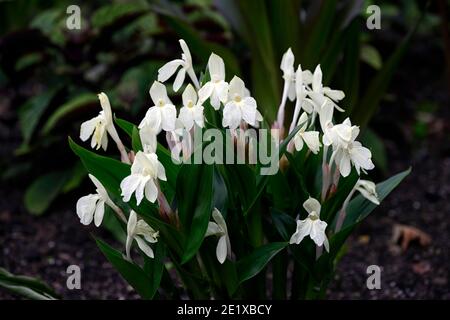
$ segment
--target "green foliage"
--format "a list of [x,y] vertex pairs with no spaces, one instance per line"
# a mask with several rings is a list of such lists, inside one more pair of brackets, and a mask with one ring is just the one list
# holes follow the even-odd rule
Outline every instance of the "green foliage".
[[0,286],[10,291],[15,294],[22,296],[28,299],[35,300],[53,300],[57,299],[57,295],[55,293],[48,285],[37,279],[26,276],[20,276],[12,274],[6,270],[0,267]]

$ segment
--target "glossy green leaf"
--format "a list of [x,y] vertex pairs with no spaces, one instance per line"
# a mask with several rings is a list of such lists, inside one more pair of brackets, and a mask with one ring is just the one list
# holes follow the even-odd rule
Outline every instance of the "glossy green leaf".
[[97,245],[102,252],[108,260],[121,275],[136,291],[142,298],[146,299],[150,299],[153,297],[154,293],[152,289],[152,285],[153,280],[137,265],[125,259],[121,253],[110,246],[106,243],[99,239],[96,240]]
[[[365,198],[361,195],[358,195],[350,202],[347,211],[347,215],[345,220],[343,224],[343,228],[351,226],[361,221],[369,215],[377,206]],[[402,180],[410,174],[412,168],[410,168],[378,184],[377,184],[376,188],[380,202],[381,202],[399,185]]]
[[57,299],[55,292],[46,284],[39,280],[38,279],[26,276],[21,276],[15,275],[0,267],[0,286],[14,293],[24,297],[28,299],[37,300],[53,300]]
[[43,134],[48,134],[63,118],[80,109],[85,108],[89,106],[98,105],[98,99],[95,94],[89,93],[84,93],[71,100],[57,108],[55,112],[50,116],[44,125],[42,131]]
[[289,244],[286,242],[274,242],[262,246],[256,249],[250,254],[237,262],[237,268],[239,284],[257,275],[267,264],[274,256]]
[[178,214],[186,236],[187,243],[185,243],[184,253],[182,259],[182,263],[189,261],[197,252],[203,241],[210,218],[213,207],[213,165],[204,165],[184,164],[178,175],[176,189],[176,195],[178,206]]

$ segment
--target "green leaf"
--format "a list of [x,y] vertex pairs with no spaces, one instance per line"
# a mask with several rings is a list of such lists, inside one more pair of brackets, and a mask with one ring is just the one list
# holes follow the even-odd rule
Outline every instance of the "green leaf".
[[237,268],[239,284],[257,275],[267,264],[274,256],[289,244],[286,242],[274,242],[262,246],[256,249],[250,254],[237,262]]
[[43,175],[36,179],[28,188],[25,193],[24,200],[26,208],[31,213],[35,215],[40,215],[44,213],[48,208],[52,202],[57,196],[63,187],[67,180],[69,176],[66,171],[58,171]]
[[132,137],[132,146],[133,150],[137,153],[139,151],[143,151],[143,147],[141,141],[138,128],[135,126],[133,126]]
[[144,258],[145,262],[144,266],[144,270],[148,275],[152,282],[150,286],[152,295],[152,299],[160,286],[160,285],[164,270],[164,260],[166,257],[166,247],[163,242],[159,242],[155,244],[154,255],[155,255],[153,259],[148,257],[144,254]]
[[19,112],[19,120],[20,128],[24,141],[23,143],[26,145],[30,142],[31,137],[42,115],[45,111],[49,105],[51,101],[56,94],[59,89],[59,87],[55,88],[49,89],[47,91],[28,100],[25,104],[20,107]]
[[[353,225],[361,221],[369,215],[377,206],[370,201],[365,198],[361,195],[357,195],[349,204],[347,210],[347,215],[342,227],[345,228]],[[377,184],[376,188],[380,202],[382,202],[400,183],[404,178],[410,174],[411,168],[408,169],[388,179],[381,183]]]
[[0,286],[11,291],[12,292],[33,300],[53,300],[57,299],[55,292],[46,284],[39,280],[31,277],[14,275],[2,268],[0,268]]
[[196,253],[202,244],[210,218],[213,207],[213,166],[204,164],[200,165],[190,164],[186,164],[182,166],[177,179],[176,190],[176,194],[178,206],[178,214],[186,235],[187,242],[185,244],[184,253],[182,259],[182,263],[189,261]]
[[83,109],[89,106],[93,105],[97,105],[98,100],[95,94],[89,93],[84,93],[68,101],[68,102],[57,108],[57,110],[49,117],[42,130],[42,134],[48,134],[63,118],[80,109]]
[[137,265],[125,259],[120,252],[111,247],[100,239],[95,239],[98,247],[102,252],[108,260],[121,275],[136,291],[142,298],[147,299],[151,299],[154,294],[152,286],[153,280]]
[[119,118],[115,118],[115,121],[118,126],[131,138],[132,138],[133,129],[135,126],[134,124],[130,122]]
[[120,197],[121,193],[120,188],[120,183],[124,178],[130,174],[130,165],[121,162],[107,157],[101,156],[85,149],[77,144],[69,137],[69,144],[72,149],[80,158],[85,168],[101,182],[109,192],[113,193],[116,197]]
[[142,2],[128,3],[115,3],[104,6],[95,11],[91,19],[92,27],[97,28],[102,28],[127,15],[139,12],[147,8]]

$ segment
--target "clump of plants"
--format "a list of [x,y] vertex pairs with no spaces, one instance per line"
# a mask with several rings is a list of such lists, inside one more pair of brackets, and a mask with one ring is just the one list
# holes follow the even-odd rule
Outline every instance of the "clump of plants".
[[[282,97],[275,122],[267,123],[257,109],[266,101],[256,101],[241,78],[226,76],[224,61],[215,53],[211,54],[205,72],[197,78],[188,45],[181,39],[182,56],[159,68],[158,78],[150,87],[151,106],[140,123],[135,124],[114,117],[107,95],[99,94],[101,109],[99,115],[81,124],[80,139],[98,151],[117,147],[120,158],[110,158],[88,150],[71,140],[69,145],[81,159],[95,187],[95,192],[78,199],[76,210],[82,224],[100,226],[105,218],[112,219],[126,232],[123,249],[117,250],[98,238],[97,244],[106,257],[144,299],[159,298],[246,298],[311,299],[324,297],[327,286],[333,278],[336,264],[343,253],[347,237],[400,182],[410,171],[402,172],[377,185],[367,178],[367,172],[374,168],[371,151],[358,141],[359,127],[348,118],[341,123],[335,123],[335,113],[343,111],[344,92],[323,86],[320,64],[312,72],[295,65],[295,58],[290,48],[284,53],[280,66],[284,83]],[[182,93],[182,104],[178,107],[169,99],[165,83],[174,78],[173,91]],[[286,112],[288,99],[294,102],[294,112]],[[122,142],[124,136],[129,136],[130,146]],[[288,120],[286,114],[293,114]]]

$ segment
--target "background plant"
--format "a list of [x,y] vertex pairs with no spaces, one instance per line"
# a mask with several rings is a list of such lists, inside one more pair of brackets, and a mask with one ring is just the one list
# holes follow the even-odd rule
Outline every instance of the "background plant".
[[[91,2],[83,8],[83,31],[72,33],[65,29],[65,9],[70,2],[46,3],[35,1],[2,2],[2,30],[7,31],[1,40],[0,77],[3,89],[8,95],[8,104],[14,106],[18,114],[22,143],[15,154],[4,163],[3,181],[26,176],[30,183],[25,196],[26,208],[37,215],[43,213],[58,195],[75,189],[83,180],[85,175],[81,167],[63,148],[62,134],[75,131],[74,121],[94,108],[96,100],[95,95],[100,89],[107,90],[114,105],[129,112],[127,117],[135,118],[143,112],[146,87],[162,62],[174,48],[174,40],[178,37],[186,38],[194,49],[194,59],[205,63],[211,50],[220,54],[227,63],[227,69],[247,80],[258,100],[267,101],[260,110],[270,120],[277,109],[281,83],[277,80],[269,85],[262,81],[262,74],[277,74],[281,53],[291,45],[299,63],[309,68],[320,60],[327,77],[324,81],[348,92],[347,109],[362,124],[366,123],[383,95],[389,79],[408,42],[408,37],[391,58],[381,58],[364,27],[364,6],[360,1],[347,1],[339,4],[335,1],[312,2],[288,1],[247,1],[243,4],[232,1],[213,1],[219,11],[212,10],[209,2],[195,1],[172,3],[161,1],[137,1],[130,3]],[[364,141],[373,148],[374,159],[381,169],[385,168],[386,162],[382,143],[370,132],[366,132]],[[377,74],[369,87],[364,82],[364,73]],[[56,165],[49,161],[49,152],[62,161]],[[244,24],[238,22],[243,15],[249,17]],[[364,97],[366,102],[362,103],[358,97]],[[360,116],[353,114],[362,109]],[[15,165],[9,164],[13,156]],[[284,15],[289,19],[278,19]],[[33,163],[40,163],[39,169]]]

